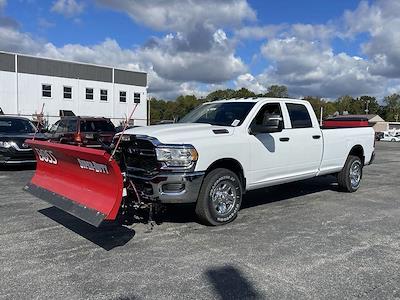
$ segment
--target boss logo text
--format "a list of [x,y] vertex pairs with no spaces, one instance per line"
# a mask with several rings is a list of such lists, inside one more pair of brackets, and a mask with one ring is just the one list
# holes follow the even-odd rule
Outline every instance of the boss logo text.
[[58,164],[58,162],[56,158],[52,152],[53,151],[48,150],[40,149],[35,148],[37,149],[35,149],[38,155],[39,160],[44,162],[56,165]]

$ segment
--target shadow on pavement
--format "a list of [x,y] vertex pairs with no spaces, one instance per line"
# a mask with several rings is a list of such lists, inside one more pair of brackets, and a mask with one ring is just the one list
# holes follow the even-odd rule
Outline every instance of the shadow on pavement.
[[35,170],[36,168],[36,163],[31,163],[31,164],[13,165],[4,165],[0,164],[0,171],[18,171]]
[[114,248],[125,245],[128,242],[136,235],[134,230],[115,223],[106,223],[97,228],[65,212],[55,207],[50,207],[48,208],[39,210],[40,213],[72,231],[108,251]]
[[[319,177],[296,182],[279,185],[266,188],[263,188],[247,192],[243,198],[241,209],[245,209],[278,201],[286,200],[288,199],[329,190],[337,191],[338,190],[336,178],[333,176],[327,176],[323,177]],[[161,217],[160,222],[184,223],[191,222],[197,222],[197,218],[195,214],[195,204],[187,204],[185,205],[170,205]]]
[[231,266],[225,266],[223,267],[219,267],[207,270],[205,273],[209,282],[211,283],[217,296],[222,300],[235,299],[263,299],[262,295],[258,293],[252,283],[246,279],[242,273],[237,269]]
[[[51,207],[39,211],[39,212],[96,244],[100,246],[106,250],[110,250],[116,247],[125,245],[135,235],[135,231],[129,228],[122,226],[115,222],[106,223],[97,228],[55,207]],[[265,188],[247,192],[244,196],[241,209],[246,209],[257,206],[319,192],[326,190],[337,190],[336,178],[332,176],[321,177]],[[155,216],[155,223],[160,225],[164,222],[175,223],[189,223],[198,221],[195,212],[195,204],[187,204],[185,205],[168,205],[165,211]],[[147,215],[146,212],[138,219],[130,218],[123,224],[130,225],[137,223],[148,223]]]
[[338,191],[337,181],[335,176],[325,176],[285,184],[254,190],[247,192],[244,196],[241,209],[244,209],[256,206],[297,197],[320,192],[330,190],[334,191]]

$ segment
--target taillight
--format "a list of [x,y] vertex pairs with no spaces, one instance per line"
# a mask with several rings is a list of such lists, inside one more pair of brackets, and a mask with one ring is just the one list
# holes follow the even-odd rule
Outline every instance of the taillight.
[[82,135],[79,133],[75,134],[74,135],[74,141],[77,143],[82,143]]

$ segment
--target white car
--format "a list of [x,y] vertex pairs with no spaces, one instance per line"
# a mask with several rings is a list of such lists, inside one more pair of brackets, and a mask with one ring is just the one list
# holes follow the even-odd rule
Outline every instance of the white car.
[[382,141],[398,142],[400,142],[400,136],[395,136],[388,134],[385,133],[383,137],[379,140]]

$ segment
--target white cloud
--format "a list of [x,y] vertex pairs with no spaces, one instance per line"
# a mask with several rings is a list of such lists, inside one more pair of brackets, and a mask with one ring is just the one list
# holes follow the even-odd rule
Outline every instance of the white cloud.
[[136,0],[129,1],[123,0],[95,0],[99,3],[112,9],[118,10],[126,13],[134,20],[139,23],[156,30],[163,31],[167,30],[184,32],[191,31],[199,24],[214,25],[218,27],[240,25],[243,20],[256,20],[256,13],[249,5],[246,0],[204,0],[200,1],[184,0],[171,0],[167,1],[159,0],[148,0],[144,1]]
[[277,25],[254,26],[246,26],[242,27],[235,31],[235,36],[240,39],[249,39],[262,40],[272,38],[276,36],[289,27],[287,24],[279,24]]
[[64,16],[69,18],[74,17],[79,15],[83,12],[84,8],[84,4],[75,0],[56,0],[53,4],[51,10],[53,12],[55,12],[64,15]]
[[264,75],[265,80],[277,82],[288,85],[290,92],[296,95],[316,95],[326,97],[336,97],[341,95],[348,94],[356,96],[369,93],[376,94],[380,92],[384,78],[369,73],[370,63],[357,56],[353,57],[343,53],[335,54],[332,48],[320,42],[303,40],[296,37],[282,39],[272,39],[264,44],[261,51],[266,58],[274,62],[273,67],[268,70]]
[[355,11],[345,13],[344,17],[346,24],[346,36],[355,37],[359,34],[369,34],[369,39],[361,45],[363,53],[370,59],[371,63],[370,72],[373,74],[378,74],[390,78],[400,78],[400,72],[400,2],[396,0],[380,0],[370,4],[365,1],[361,3]]
[[2,11],[6,5],[7,4],[7,0],[0,0],[0,11]]
[[241,88],[243,87],[248,89],[252,91],[257,94],[265,93],[267,90],[266,86],[262,85],[259,81],[259,80],[249,73],[247,73],[238,76],[234,83],[237,88]]

